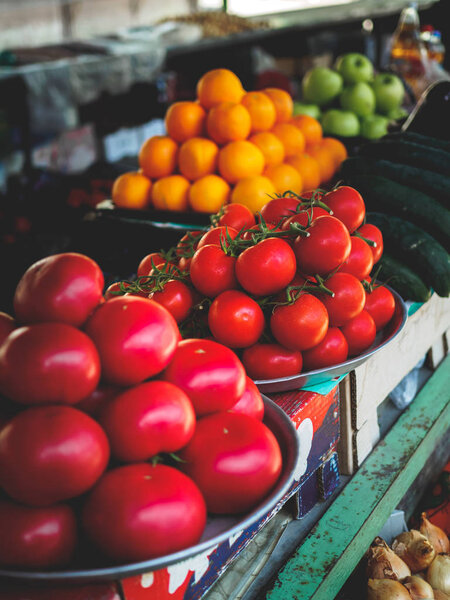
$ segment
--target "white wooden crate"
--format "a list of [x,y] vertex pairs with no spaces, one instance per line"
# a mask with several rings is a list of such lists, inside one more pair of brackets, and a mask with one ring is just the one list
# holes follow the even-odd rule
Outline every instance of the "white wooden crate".
[[365,363],[347,375],[340,385],[341,427],[339,449],[339,461],[342,474],[351,474],[358,468],[379,440],[380,436],[378,421],[377,408],[397,385],[417,364],[427,353],[427,365],[434,370],[449,352],[450,322],[450,299],[434,295],[409,318],[404,328],[392,342],[373,356]]

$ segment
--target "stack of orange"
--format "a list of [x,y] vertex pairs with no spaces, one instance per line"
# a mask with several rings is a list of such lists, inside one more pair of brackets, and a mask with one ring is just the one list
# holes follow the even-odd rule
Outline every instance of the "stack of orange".
[[238,77],[228,69],[214,69],[203,75],[197,83],[197,100],[176,102],[170,106],[165,115],[166,135],[152,137],[145,141],[139,152],[140,172],[125,173],[116,180],[113,187],[113,200],[117,207],[140,209],[152,206],[156,209],[180,211],[191,210],[215,214],[227,202],[242,203],[257,213],[273,196],[289,191],[299,194],[316,188],[332,178],[347,155],[345,146],[335,138],[323,138],[320,122],[306,114],[293,117],[293,102],[291,96],[283,89],[269,88],[259,91],[245,91]]

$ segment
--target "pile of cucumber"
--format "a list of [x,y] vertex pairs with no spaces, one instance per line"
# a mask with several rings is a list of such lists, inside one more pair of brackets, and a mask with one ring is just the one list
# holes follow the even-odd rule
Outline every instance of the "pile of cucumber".
[[339,175],[340,181],[359,190],[367,207],[367,222],[374,224],[382,231],[385,249],[380,263],[381,269],[376,277],[382,281],[386,281],[406,299],[423,302],[429,298],[433,289],[439,296],[447,297],[450,293],[450,142],[420,134],[406,131],[401,133],[388,134],[378,141],[364,145],[357,156],[349,158],[343,162]]

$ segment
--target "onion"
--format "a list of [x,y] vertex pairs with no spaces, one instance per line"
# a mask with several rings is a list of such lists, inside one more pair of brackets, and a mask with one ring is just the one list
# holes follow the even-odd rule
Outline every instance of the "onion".
[[386,579],[401,580],[410,575],[411,571],[405,562],[394,552],[393,552],[382,538],[376,537],[369,548],[367,556],[367,574],[370,579]]
[[429,521],[426,517],[426,513],[424,511],[421,516],[420,532],[429,540],[435,550],[436,554],[443,553],[448,553],[450,549],[450,544],[449,539],[445,532],[440,528]]
[[396,554],[400,556],[410,568],[412,573],[416,573],[425,569],[431,564],[435,556],[435,551],[428,539],[417,530],[412,530],[400,534],[393,540],[392,548]]
[[408,590],[412,599],[413,600],[430,600],[434,599],[433,589],[421,576],[413,575],[406,578],[403,582],[403,584]]
[[450,594],[450,554],[438,554],[428,568],[426,577],[428,582],[433,588],[445,593],[446,594]]
[[367,600],[411,600],[411,597],[408,591],[400,582],[390,579],[368,579],[368,591]]

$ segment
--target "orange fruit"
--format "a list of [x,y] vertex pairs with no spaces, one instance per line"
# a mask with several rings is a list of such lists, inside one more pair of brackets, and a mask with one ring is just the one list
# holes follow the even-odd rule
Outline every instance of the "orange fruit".
[[246,139],[250,133],[251,125],[251,119],[248,111],[241,103],[222,103],[214,107],[208,112],[207,121],[207,130],[209,137],[213,139],[216,143],[221,145],[233,141]]
[[294,125],[290,123],[277,123],[271,130],[280,140],[283,144],[285,149],[285,155],[288,156],[295,154],[302,153],[305,148],[305,139],[301,131]]
[[241,140],[239,141],[231,142],[226,145],[219,151],[218,164],[218,168],[221,175],[228,183],[235,183],[241,179],[261,174],[264,167],[264,155],[258,147],[247,140]]
[[135,209],[146,209],[150,203],[152,183],[146,176],[137,172],[129,172],[121,175],[115,180],[112,189],[112,199],[115,205],[120,208]]
[[303,191],[313,190],[319,187],[321,180],[320,170],[318,161],[314,158],[306,153],[302,153],[285,158],[287,163],[297,169],[302,178],[303,184]]
[[176,166],[178,150],[178,146],[176,142],[168,136],[153,136],[144,142],[139,152],[139,164],[144,174],[148,177],[156,179],[167,176],[173,173]]
[[230,186],[224,179],[217,175],[211,174],[199,179],[192,184],[189,191],[189,203],[192,209],[198,212],[211,213],[217,213],[223,205],[227,203],[230,195]]
[[249,141],[256,145],[260,149],[263,154],[266,166],[280,164],[283,162],[285,155],[284,147],[280,139],[274,134],[268,131],[254,134],[249,139]]
[[248,207],[253,213],[260,211],[262,207],[276,195],[276,190],[274,185],[270,179],[262,175],[258,175],[256,176],[248,177],[241,180],[236,184],[231,194],[231,203],[241,204]]
[[314,158],[318,162],[319,166],[320,174],[320,183],[326,182],[331,179],[336,171],[336,166],[335,159],[333,155],[330,150],[325,147],[320,143],[309,147],[308,150],[308,154]]
[[342,162],[347,158],[348,154],[346,147],[341,141],[335,138],[330,137],[326,137],[322,139],[321,145],[329,150],[335,158],[336,171],[338,170]]
[[283,89],[277,88],[265,88],[263,91],[272,101],[274,103],[276,112],[276,123],[285,122],[289,121],[293,114],[293,100],[289,93]]
[[207,72],[198,81],[196,90],[198,99],[201,105],[208,110],[217,105],[224,102],[231,102],[236,103],[240,101],[245,92],[239,79],[233,72],[227,69],[215,69]]
[[211,140],[206,138],[196,137],[188,140],[181,145],[178,157],[178,164],[180,172],[189,180],[194,181],[209,174],[215,173],[219,149],[217,145]]
[[273,183],[277,192],[282,194],[287,191],[291,191],[298,195],[302,192],[303,186],[302,178],[298,170],[290,164],[282,163],[283,164],[268,167],[264,170],[263,174],[270,179]]
[[306,146],[315,144],[321,142],[323,134],[322,127],[319,121],[309,115],[304,114],[300,114],[295,116],[291,119],[291,123],[300,129],[304,136],[305,140]]
[[266,131],[271,129],[275,123],[276,119],[276,111],[274,103],[272,101],[267,95],[260,91],[252,91],[247,93],[242,97],[241,102],[247,109],[250,114],[251,120],[251,132],[256,133],[262,131]]
[[171,175],[155,181],[152,188],[152,200],[155,208],[161,210],[184,211],[188,210],[188,197],[190,185],[189,181],[181,175]]
[[203,136],[206,117],[206,112],[202,106],[196,102],[186,101],[180,101],[172,104],[165,113],[165,126],[168,135],[176,141],[181,143],[193,137]]

